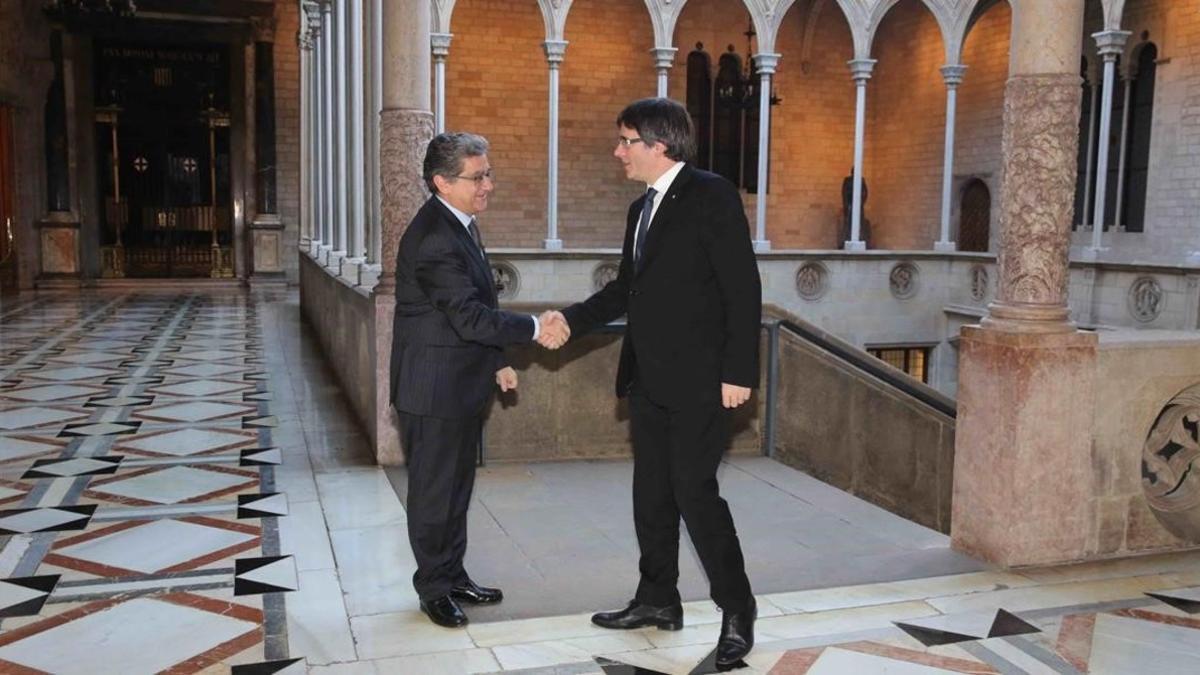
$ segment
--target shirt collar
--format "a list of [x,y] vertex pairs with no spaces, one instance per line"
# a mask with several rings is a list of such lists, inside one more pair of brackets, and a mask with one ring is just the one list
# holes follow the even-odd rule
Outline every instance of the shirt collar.
[[684,166],[684,162],[681,161],[676,163],[659,177],[654,183],[647,186],[648,188],[652,188],[660,195],[665,194],[673,182]]
[[464,227],[469,227],[469,224],[474,217],[458,209],[453,206],[439,195],[435,195],[438,200],[452,212]]

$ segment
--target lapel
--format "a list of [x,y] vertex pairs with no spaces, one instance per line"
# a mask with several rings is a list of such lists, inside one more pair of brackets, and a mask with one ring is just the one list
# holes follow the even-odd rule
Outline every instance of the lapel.
[[496,296],[495,281],[486,254],[475,243],[468,231],[455,214],[448,209],[434,196],[433,201],[442,218],[443,225],[449,229],[462,248],[465,256],[472,262],[475,270],[481,277],[490,297],[494,300]]
[[659,243],[663,236],[663,231],[672,226],[676,214],[679,208],[679,195],[693,177],[693,167],[687,162],[682,168],[663,197],[651,222],[643,249],[643,259],[636,272],[638,276],[649,266],[659,249]]

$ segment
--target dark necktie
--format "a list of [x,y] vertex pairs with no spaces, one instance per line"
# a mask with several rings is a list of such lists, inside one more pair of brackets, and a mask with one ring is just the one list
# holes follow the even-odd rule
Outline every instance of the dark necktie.
[[641,215],[636,233],[636,237],[634,251],[634,258],[635,266],[640,269],[645,241],[653,210],[656,191],[653,187],[647,189],[644,201]]
[[469,221],[468,228],[469,234],[479,250],[481,257],[485,257],[485,251],[483,247],[480,233],[474,218]]

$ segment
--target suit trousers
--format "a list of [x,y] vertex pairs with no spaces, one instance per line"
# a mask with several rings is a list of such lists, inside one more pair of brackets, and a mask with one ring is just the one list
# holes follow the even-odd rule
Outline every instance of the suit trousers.
[[737,534],[727,503],[720,496],[716,472],[729,441],[731,412],[717,402],[681,410],[669,409],[650,400],[635,380],[629,394],[634,461],[633,496],[635,528],[640,550],[640,580],[636,597],[642,603],[661,607],[681,601],[677,590],[680,523],[681,516],[709,581],[712,600],[726,612],[740,612],[750,603],[751,591]]
[[414,588],[422,600],[431,600],[448,594],[452,588],[468,579],[463,563],[467,542],[467,514],[474,483],[482,420],[478,417],[452,419],[415,415],[398,411],[401,442],[407,454],[407,515],[409,540],[417,565],[413,578]]

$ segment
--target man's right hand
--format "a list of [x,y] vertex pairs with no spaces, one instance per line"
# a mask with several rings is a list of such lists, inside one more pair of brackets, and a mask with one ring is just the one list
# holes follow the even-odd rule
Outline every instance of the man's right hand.
[[545,348],[554,350],[560,348],[568,339],[570,335],[570,328],[563,314],[558,311],[550,310],[545,312],[538,317],[539,325],[539,332],[538,343]]

